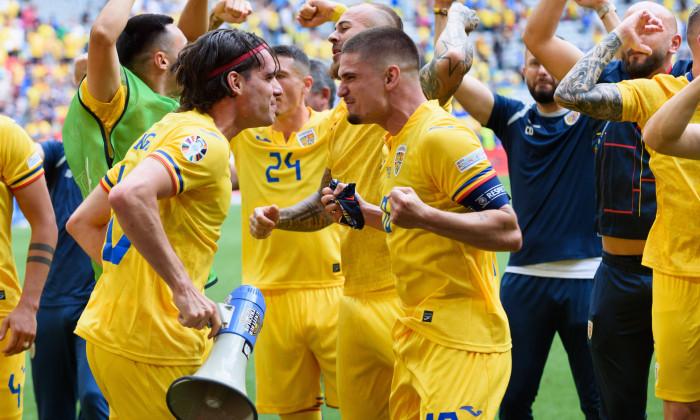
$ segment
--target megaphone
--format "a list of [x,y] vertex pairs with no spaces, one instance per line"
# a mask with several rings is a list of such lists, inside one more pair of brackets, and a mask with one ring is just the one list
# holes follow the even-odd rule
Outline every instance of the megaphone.
[[245,381],[246,367],[261,328],[266,308],[262,292],[253,286],[244,285],[237,288],[223,302],[216,305],[222,322],[222,326],[216,337],[210,354],[202,366],[194,375],[181,377],[172,383],[166,395],[167,405],[173,415],[179,420],[211,419],[258,420],[257,409],[247,396]]

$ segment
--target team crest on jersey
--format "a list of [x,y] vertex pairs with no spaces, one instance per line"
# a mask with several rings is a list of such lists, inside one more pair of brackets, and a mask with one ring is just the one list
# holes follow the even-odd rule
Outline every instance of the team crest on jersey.
[[198,162],[206,155],[207,151],[207,144],[205,140],[198,136],[194,135],[186,138],[181,145],[181,150],[185,158],[191,162]]
[[395,177],[399,174],[402,164],[404,160],[407,147],[406,145],[400,145],[395,152],[393,169],[394,175]]
[[485,152],[482,147],[478,147],[480,148],[456,161],[455,163],[460,173],[464,173],[467,170],[481,162],[487,159]]
[[571,126],[575,124],[578,120],[580,117],[580,113],[576,111],[571,111],[565,116],[564,120],[567,125]]
[[314,129],[312,128],[299,132],[296,136],[298,141],[301,146],[305,147],[310,146],[316,143],[316,134]]
[[593,322],[590,320],[588,320],[588,330],[587,328],[588,339],[590,340],[592,339],[593,329]]
[[260,313],[254,308],[249,308],[240,318],[240,323],[250,335],[256,335],[260,332],[262,320]]

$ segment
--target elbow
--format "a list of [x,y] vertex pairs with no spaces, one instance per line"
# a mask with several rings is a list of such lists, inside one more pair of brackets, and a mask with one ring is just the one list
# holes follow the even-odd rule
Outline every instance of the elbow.
[[516,252],[520,250],[522,246],[522,235],[519,227],[515,227],[517,228],[513,230],[506,235],[506,240],[504,246],[505,247],[504,251],[512,252]]
[[92,46],[102,48],[109,48],[115,45],[120,34],[119,33],[115,34],[106,26],[100,22],[98,17],[98,19],[92,26],[90,32],[89,38],[89,42]]
[[537,41],[536,39],[537,31],[532,28],[533,25],[527,24],[523,32],[521,39],[525,45],[528,51],[530,51],[534,55],[537,48]]
[[[469,47],[469,53],[465,53],[466,48],[456,48],[452,47],[447,50],[441,60],[441,62],[450,63],[462,63],[455,69],[451,68],[447,68],[445,73],[450,75],[449,78],[455,77],[460,83],[464,76],[468,73],[471,68],[471,64],[473,61],[473,56]],[[458,85],[453,88],[457,89]]]
[[112,188],[108,196],[109,205],[113,210],[116,215],[128,209],[132,204],[132,200],[139,200],[135,193],[122,185],[118,184]]
[[557,88],[554,94],[554,100],[558,105],[568,109],[573,109],[574,105],[573,98],[562,88],[563,86],[561,83]]

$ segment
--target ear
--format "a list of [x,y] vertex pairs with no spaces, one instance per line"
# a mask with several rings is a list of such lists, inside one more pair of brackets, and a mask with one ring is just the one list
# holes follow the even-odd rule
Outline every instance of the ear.
[[[670,45],[669,49],[669,53],[674,54],[679,50],[682,44],[682,38],[680,34],[676,34],[672,36]],[[696,39],[696,42],[698,42],[698,39]]]
[[306,76],[308,77],[303,78],[304,87],[302,91],[302,95],[303,93],[304,95],[310,92],[313,84],[313,78],[310,76]]
[[393,90],[397,86],[399,82],[401,72],[398,66],[392,65],[385,70],[384,75],[384,79],[385,89],[389,91]]
[[241,94],[243,89],[244,81],[244,76],[239,73],[234,71],[230,71],[227,76],[227,82],[235,97]]
[[160,51],[156,52],[153,58],[154,62],[154,65],[158,68],[162,70],[168,71],[170,67],[170,64],[166,55],[163,51]]
[[320,92],[321,94],[322,99],[323,97],[324,102],[330,102],[331,94],[331,90],[329,87],[325,86],[324,86]]

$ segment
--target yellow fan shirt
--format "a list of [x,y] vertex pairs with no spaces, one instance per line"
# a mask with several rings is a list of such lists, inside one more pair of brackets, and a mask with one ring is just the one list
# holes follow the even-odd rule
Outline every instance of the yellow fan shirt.
[[42,177],[44,173],[41,157],[37,151],[36,146],[23,129],[14,120],[0,115],[0,255],[3,255],[0,259],[0,318],[5,317],[16,307],[21,295],[21,291],[11,246],[11,227],[13,208],[13,192],[27,186]]
[[[422,336],[444,346],[476,352],[503,352],[511,349],[511,340],[507,318],[499,297],[500,285],[495,254],[421,229],[404,229],[389,223],[391,209],[386,198],[382,203],[388,248],[391,255],[391,269],[396,278],[396,287],[406,314],[400,321]],[[476,135],[438,105],[436,101],[422,103],[399,133],[393,137],[387,134],[386,141],[389,151],[382,172],[381,194],[386,197],[394,187],[411,187],[425,204],[443,211],[465,214],[468,210],[458,203],[482,183],[497,176],[488,160]]]
[[326,144],[329,122],[328,111],[320,113],[309,109],[310,117],[307,123],[285,141],[283,133],[273,130],[271,126],[245,130],[231,140],[230,146],[235,158],[242,200],[242,282],[263,289],[323,288],[343,285],[338,225],[333,225],[315,232],[302,232],[274,230],[271,237],[261,240],[253,238],[248,232],[249,217],[257,207],[275,204],[282,208],[295,204],[318,190],[319,182],[324,172],[328,151]]
[[[700,215],[700,161],[663,155],[647,148],[650,154],[650,167],[656,179],[657,214],[647,239],[643,257],[643,265],[670,275],[700,277]],[[634,79],[616,84],[620,90],[623,101],[623,121],[635,121],[643,129],[648,120],[666,101],[689,83],[688,76],[675,77],[663,74],[650,79]],[[691,120],[692,123],[700,123],[700,107]]]
[[[131,147],[123,160],[110,169],[100,183],[106,192],[127,176],[134,167],[147,158],[154,159],[162,164],[172,179],[173,197],[158,201],[160,216],[168,239],[196,287],[203,292],[217,246],[221,225],[228,212],[231,196],[228,141],[218,129],[209,115],[191,112],[168,114],[138,139]],[[133,246],[112,213],[102,254],[104,270],[78,323],[75,333],[104,350],[141,362],[158,365],[200,365],[209,331],[182,327],[177,320],[179,311],[173,301],[171,290]]]

